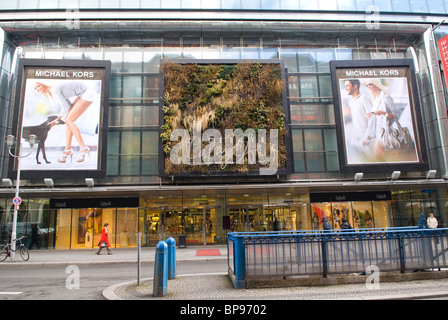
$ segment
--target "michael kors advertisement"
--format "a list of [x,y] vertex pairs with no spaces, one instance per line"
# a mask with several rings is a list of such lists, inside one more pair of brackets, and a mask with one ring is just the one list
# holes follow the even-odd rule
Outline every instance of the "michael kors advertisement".
[[[82,172],[88,173],[97,172],[103,170],[102,159],[103,133],[107,126],[104,115],[109,88],[109,73],[110,63],[106,61],[31,60],[23,59],[21,63],[22,80],[18,83],[20,95],[20,117],[14,122],[18,124],[18,136],[21,136],[22,153],[32,153],[21,159],[21,172],[52,172],[48,177],[53,177],[55,173],[72,171],[78,174]],[[37,135],[37,143],[32,149],[27,142],[31,134]]]
[[421,123],[420,110],[414,84],[413,74],[410,70],[413,60],[378,60],[354,61],[331,61],[332,76],[340,155],[340,164],[342,172],[357,170],[389,171],[393,167],[400,168],[404,165],[415,165],[420,166],[426,162],[421,146],[424,141],[420,127]]

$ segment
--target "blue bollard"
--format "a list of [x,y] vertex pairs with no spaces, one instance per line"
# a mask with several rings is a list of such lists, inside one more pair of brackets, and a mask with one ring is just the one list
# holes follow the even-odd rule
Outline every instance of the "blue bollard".
[[168,247],[168,279],[175,279],[176,277],[176,242],[174,238],[170,237],[169,237],[166,242]]
[[234,287],[237,289],[246,289],[245,272],[246,268],[245,255],[244,236],[235,236],[234,241],[234,275],[235,273]]
[[153,290],[153,295],[157,297],[161,297],[167,293],[168,268],[168,247],[165,241],[159,241],[156,246],[155,261],[154,271]]

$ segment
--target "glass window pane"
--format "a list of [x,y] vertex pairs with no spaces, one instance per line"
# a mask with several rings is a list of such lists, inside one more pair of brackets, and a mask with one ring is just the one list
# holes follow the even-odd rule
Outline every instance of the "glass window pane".
[[[93,8],[95,9],[99,7],[99,0],[80,0],[80,5],[79,3],[80,8]],[[48,2],[46,1],[41,1],[41,3],[44,2]]]
[[303,123],[308,124],[318,124],[322,123],[321,116],[320,107],[319,105],[309,104],[304,104],[306,105],[302,105],[302,119]]
[[303,145],[302,130],[300,129],[294,129],[292,130],[293,144],[293,151],[296,152],[303,151]]
[[161,1],[161,7],[164,8],[172,8],[179,9],[180,7],[180,0],[165,0]]
[[300,9],[303,10],[319,10],[319,3],[318,1],[300,0],[299,1],[300,5]]
[[125,51],[124,54],[123,72],[134,72],[141,73],[142,69],[143,53],[139,51],[135,52],[131,52]]
[[115,176],[119,174],[119,158],[118,153],[119,155],[120,137],[120,133],[118,132],[109,132],[108,141],[108,149],[107,170],[107,175],[111,176]]
[[158,131],[145,131],[141,134],[143,134],[143,138],[142,151],[143,154],[150,154],[157,155],[158,153]]
[[114,73],[118,72],[122,72],[123,54],[120,50],[120,52],[114,51],[106,51],[104,54],[105,60],[110,60],[111,62],[111,72]]
[[[432,13],[440,14],[441,13],[447,13],[446,10],[444,3],[444,0],[431,0],[429,8],[429,12]],[[448,4],[448,2],[445,3]]]
[[161,56],[160,49],[158,49],[146,48],[144,54],[143,58],[144,64],[144,72],[147,73],[157,73],[159,72],[160,62]]
[[324,164],[324,154],[322,153],[307,153],[306,156],[306,171],[309,172],[321,172],[325,171]]
[[338,9],[337,5],[337,1],[319,0],[319,9],[322,10],[336,10]]
[[325,149],[327,151],[337,151],[338,149],[335,129],[324,129],[324,133]]
[[120,159],[120,175],[140,175],[140,156],[121,156]]
[[305,150],[308,151],[320,151],[324,150],[323,146],[322,135],[322,131],[319,129],[304,129],[305,145]]
[[261,9],[261,5],[260,0],[244,0],[246,1],[242,1],[242,9]]
[[118,155],[114,155],[114,156],[109,155],[107,159],[107,176],[118,176],[119,174],[119,157]]
[[299,90],[298,77],[296,76],[289,76],[288,80],[289,94],[290,97],[299,97]]
[[159,121],[159,107],[157,106],[143,106],[142,125],[145,126],[154,126],[158,125]]
[[409,0],[394,0],[392,3],[393,7],[393,11],[400,12],[409,12],[411,11],[410,8]]
[[284,10],[298,10],[299,8],[299,1],[297,0],[281,0],[281,9]]
[[294,172],[303,172],[305,171],[305,167],[304,154],[302,153],[294,153]]
[[276,48],[262,48],[261,53],[261,59],[277,59],[278,57],[278,49]]
[[319,76],[319,96],[322,97],[332,97],[332,89],[331,80],[330,76]]
[[161,0],[143,0],[145,1],[141,1],[141,7],[142,9],[151,8],[160,8],[160,4]]
[[297,72],[298,70],[298,68],[297,63],[298,65],[297,57],[297,53],[293,50],[289,50],[283,49],[280,51],[281,55],[281,59],[284,59],[285,65],[285,66],[288,70],[288,72]]
[[325,154],[326,158],[326,166],[327,166],[326,170],[329,171],[339,171],[338,153],[336,152],[328,152]]
[[[300,95],[302,98],[305,97],[312,97],[314,98],[319,97],[317,81],[317,76],[301,76],[299,80],[300,84]],[[302,102],[304,101],[306,100],[302,100]]]
[[220,9],[221,7],[221,1],[219,0],[209,0],[205,1],[202,1],[202,8],[205,9]]
[[142,121],[142,106],[124,106],[122,107],[121,118],[122,122],[121,125],[124,126],[129,127],[133,127],[140,126]]
[[370,6],[372,9],[374,4],[372,0],[357,0],[356,2],[357,6],[357,10],[360,11],[366,11]]
[[157,175],[158,173],[158,157],[157,155],[155,156],[142,156],[142,174],[145,175]]
[[222,9],[241,9],[241,4],[240,0],[223,0],[221,4],[222,5]]
[[122,96],[122,77],[120,76],[111,76],[110,85],[110,98],[121,98]]
[[[159,77],[157,76],[152,76],[148,77],[144,77],[143,80],[144,89],[143,87],[144,93],[143,97],[146,98],[145,102],[147,102],[158,103],[159,89]],[[147,99],[149,98],[150,100]]]
[[201,7],[201,0],[181,0],[181,5],[183,9],[200,9]]
[[140,132],[138,131],[124,131],[123,133],[122,131],[121,148],[121,154],[140,154]]
[[301,52],[298,54],[299,72],[316,72],[316,61],[313,52]]
[[428,11],[428,6],[425,0],[417,0],[419,1],[414,0],[410,0],[411,8],[412,12],[417,13],[421,13],[426,12],[426,14],[429,10]]
[[261,0],[261,3],[262,9],[268,10],[276,10],[280,9],[280,0]]
[[300,124],[302,123],[301,106],[302,105],[290,105],[290,110],[291,124]]
[[329,62],[334,59],[334,51],[332,50],[323,50],[321,51],[317,51],[316,53],[316,57],[318,72],[330,72],[329,66]]
[[335,124],[335,120],[334,109],[333,105],[323,104],[325,105],[321,105],[321,109],[322,123],[329,124]]
[[375,5],[378,6],[380,12],[385,11],[391,11],[391,0],[375,0]]
[[348,10],[352,11],[357,9],[356,8],[355,0],[338,0],[338,9],[341,10]]
[[124,77],[123,78],[123,98],[141,98],[142,96],[142,77],[140,76],[126,76]]

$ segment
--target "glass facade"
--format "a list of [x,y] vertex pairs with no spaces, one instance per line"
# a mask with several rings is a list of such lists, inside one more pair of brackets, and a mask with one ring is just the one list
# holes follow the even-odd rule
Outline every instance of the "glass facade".
[[317,10],[328,11],[362,11],[371,10],[376,7],[378,11],[385,12],[420,13],[444,14],[448,13],[448,2],[444,0],[426,0],[422,1],[406,0],[395,1],[389,0],[339,0],[335,1],[321,0],[312,2],[303,0],[214,0],[207,1],[195,0],[92,0],[76,0],[72,1],[56,0],[25,0],[11,1],[1,0],[0,5],[1,10],[32,10],[39,9],[44,10],[73,8],[86,9],[178,9],[231,10],[308,10],[313,11]]
[[[17,60],[21,58],[52,59],[111,60],[110,96],[107,159],[107,178],[96,181],[93,190],[75,190],[84,180],[58,179],[55,183],[59,189],[49,195],[43,182],[36,179],[21,181],[23,204],[19,210],[18,233],[28,235],[28,246],[37,247],[34,238],[42,249],[87,249],[96,248],[103,223],[108,222],[112,228],[111,247],[135,247],[138,232],[142,232],[144,245],[153,245],[171,235],[177,239],[184,235],[187,245],[224,243],[228,231],[322,230],[322,222],[315,218],[324,213],[335,229],[339,228],[342,217],[346,217],[354,228],[371,228],[416,225],[421,213],[435,212],[441,226],[447,225],[448,201],[445,180],[433,185],[426,181],[422,172],[402,172],[406,183],[390,184],[390,172],[366,174],[364,178],[373,183],[353,184],[353,174],[340,174],[336,124],[329,62],[335,60],[415,59],[417,67],[417,80],[421,94],[431,167],[438,170],[439,179],[446,170],[446,115],[445,92],[440,72],[430,64],[438,61],[432,37],[440,38],[448,32],[444,25],[433,32],[430,24],[417,24],[413,22],[424,11],[435,21],[448,10],[447,1],[380,1],[307,1],[297,0],[257,1],[185,0],[163,1],[86,1],[82,0],[68,1],[0,1],[0,20],[2,47],[0,103],[0,140],[9,134],[14,110]],[[287,99],[291,122],[288,128],[292,136],[293,172],[285,177],[275,177],[268,181],[254,177],[229,180],[207,177],[176,181],[159,177],[159,158],[160,64],[163,59],[177,60],[192,59],[234,60],[259,59],[282,59],[287,69]],[[307,21],[283,17],[290,11],[305,11],[311,14],[319,10],[331,15],[365,13],[367,9],[396,14],[403,22],[385,23],[378,29],[366,28],[366,21],[340,23],[335,15],[324,21],[318,21],[310,15]],[[49,207],[49,199],[68,196],[75,197],[96,197],[139,196],[139,208],[75,208],[53,209]],[[329,202],[310,202],[310,193],[347,192],[367,192],[385,190],[391,192],[393,200]],[[81,19],[79,29],[69,30],[63,20],[51,21],[44,15],[64,11],[72,7],[88,14],[90,9],[98,10],[118,19]],[[8,239],[12,223],[11,190],[2,189],[0,195],[0,223],[3,241]],[[202,10],[206,16],[232,10],[240,19],[181,19],[172,12],[181,9]],[[119,20],[119,15],[123,12],[139,13],[163,12],[169,16],[145,20]],[[243,15],[268,10],[272,17],[268,20],[249,19]],[[4,10],[24,16],[10,28]],[[10,159],[3,153],[0,163],[4,177]],[[30,12],[43,15],[36,21],[25,17]],[[38,189],[37,196],[27,190]]]

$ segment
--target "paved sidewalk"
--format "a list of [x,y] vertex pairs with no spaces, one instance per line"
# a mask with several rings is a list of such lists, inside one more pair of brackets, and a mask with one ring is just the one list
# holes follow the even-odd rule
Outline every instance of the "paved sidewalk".
[[[104,248],[100,255],[95,254],[96,249],[51,250],[30,250],[30,257],[29,261],[23,261],[18,252],[15,255],[15,261],[11,262],[9,258],[0,263],[0,269],[3,267],[9,267],[13,265],[18,267],[37,266],[66,265],[104,264],[123,263],[137,263],[137,258],[138,252],[137,248],[125,248],[121,249],[112,249],[112,255],[108,255]],[[176,248],[176,261],[207,260],[214,259],[227,260],[227,245],[217,245],[215,246],[192,246],[185,248]],[[153,247],[143,247],[141,250],[141,263],[155,261],[155,246]],[[217,253],[216,249],[220,250]],[[219,255],[214,254],[219,253]]]
[[[150,300],[154,301],[167,300],[306,300],[332,299],[343,300],[373,300],[429,298],[433,297],[448,296],[448,278],[433,279],[448,273],[446,269],[440,272],[428,270],[420,273],[420,280],[397,282],[380,282],[380,289],[368,289],[365,283],[321,286],[302,286],[283,288],[244,289],[234,289],[233,284],[226,273],[177,275],[176,279],[168,280],[168,294],[162,297],[153,297],[152,278],[141,280],[141,286],[137,287],[136,281],[115,284],[105,289],[102,295],[109,300]],[[104,249],[101,255],[96,255],[94,250],[30,250],[30,260],[26,262],[21,259],[20,255],[16,254],[16,261],[12,262],[8,259],[0,264],[0,268],[40,266],[103,264],[126,263],[137,264],[137,248],[128,248],[124,249],[113,249],[113,254],[108,256]],[[221,260],[223,264],[227,264],[227,246],[192,246],[176,250],[176,260],[179,264],[184,261],[198,261]],[[141,262],[146,263],[155,261],[155,247],[143,247],[141,253]],[[427,276],[434,278],[429,280],[423,280]]]
[[424,299],[448,296],[448,279],[425,280],[402,282],[390,282],[380,283],[379,289],[368,289],[365,283],[361,284],[354,284],[319,286],[311,286],[276,288],[250,289],[235,289],[227,274],[192,274],[176,276],[176,279],[168,280],[167,293],[164,297],[153,297],[152,279],[143,279],[139,288],[135,281],[114,285],[105,289],[102,295],[109,300],[148,300],[152,301],[171,300],[197,300],[201,301],[208,300],[387,300],[410,299]]

